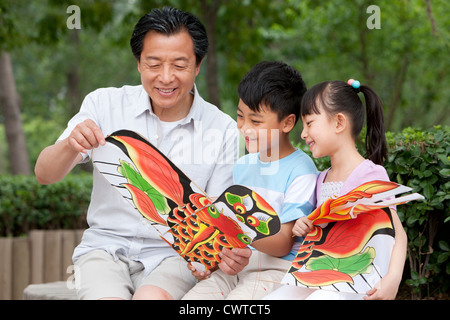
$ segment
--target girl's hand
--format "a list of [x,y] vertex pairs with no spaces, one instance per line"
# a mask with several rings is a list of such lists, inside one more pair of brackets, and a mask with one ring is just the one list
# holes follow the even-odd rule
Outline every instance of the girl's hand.
[[312,230],[313,226],[312,221],[310,221],[307,217],[303,217],[301,218],[300,218],[296,221],[292,231],[295,236],[302,237],[306,236],[307,233]]
[[364,300],[394,300],[397,294],[399,286],[399,282],[395,278],[391,279],[388,274],[384,277],[370,290],[366,292],[366,296],[363,297]]

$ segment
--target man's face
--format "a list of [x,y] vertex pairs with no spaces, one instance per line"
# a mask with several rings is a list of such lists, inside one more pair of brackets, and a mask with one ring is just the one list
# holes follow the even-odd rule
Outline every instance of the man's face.
[[200,64],[196,66],[196,59],[193,42],[190,36],[186,31],[182,31],[176,34],[168,36],[154,31],[149,31],[144,38],[143,48],[138,65],[138,69],[141,75],[141,81],[143,86],[151,100],[153,111],[162,121],[175,121],[184,118],[188,113],[192,104],[193,97],[190,93],[194,86],[195,79],[198,74],[200,69]]

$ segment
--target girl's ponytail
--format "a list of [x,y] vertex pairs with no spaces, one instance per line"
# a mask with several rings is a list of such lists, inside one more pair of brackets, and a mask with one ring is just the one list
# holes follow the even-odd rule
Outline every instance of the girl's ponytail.
[[365,143],[367,154],[365,156],[376,164],[383,165],[383,163],[387,158],[387,144],[385,136],[384,118],[382,102],[377,94],[369,86],[361,85],[359,89],[363,94],[365,98],[366,110],[366,121],[367,129]]
[[[387,143],[385,137],[383,107],[380,99],[376,93],[369,87],[361,84],[358,80],[351,79],[347,82],[339,81],[329,81],[320,83],[309,89],[303,97],[301,105],[301,117],[310,114],[320,114],[319,104],[324,109],[327,114],[334,115],[341,112],[349,116],[352,126],[352,136],[356,141],[364,125],[364,121],[366,118],[367,129],[365,142],[365,146],[367,151],[365,157],[369,159],[376,164],[382,165],[387,158]],[[366,108],[358,94],[360,92],[364,93]]]

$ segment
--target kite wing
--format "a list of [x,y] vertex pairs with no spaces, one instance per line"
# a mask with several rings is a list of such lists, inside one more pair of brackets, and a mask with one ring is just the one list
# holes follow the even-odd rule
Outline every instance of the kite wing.
[[347,194],[337,198],[329,198],[308,216],[315,226],[306,236],[290,268],[282,281],[288,284],[313,288],[364,294],[369,290],[387,273],[391,254],[395,239],[395,232],[388,206],[402,204],[413,200],[424,199],[420,194],[413,194],[389,200],[384,199],[412,189],[392,182],[378,181],[371,181],[356,188]]
[[140,214],[152,222],[153,226],[160,232],[162,238],[187,261],[193,264],[199,269],[215,269],[220,261],[219,254],[223,248],[245,247],[253,241],[277,233],[280,229],[280,222],[278,216],[266,201],[256,193],[244,186],[231,186],[214,202],[204,193],[194,192],[191,184],[196,185],[187,176],[153,145],[137,133],[126,130],[119,130],[108,136],[106,145],[95,149],[93,156],[93,162],[100,172]]

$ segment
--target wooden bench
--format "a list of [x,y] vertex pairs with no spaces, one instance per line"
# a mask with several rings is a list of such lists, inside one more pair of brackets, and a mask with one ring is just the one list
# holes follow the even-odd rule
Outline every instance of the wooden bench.
[[79,300],[75,289],[69,288],[66,281],[58,281],[54,282],[40,284],[34,284],[28,285],[25,289],[23,293],[23,299],[26,300]]
[[80,242],[84,230],[31,230],[28,235],[21,237],[0,237],[0,300],[18,300],[26,298],[36,297],[40,294],[48,298],[52,297],[58,299],[76,296],[76,292],[67,288],[66,281],[73,277],[73,271],[72,256],[74,249]]

